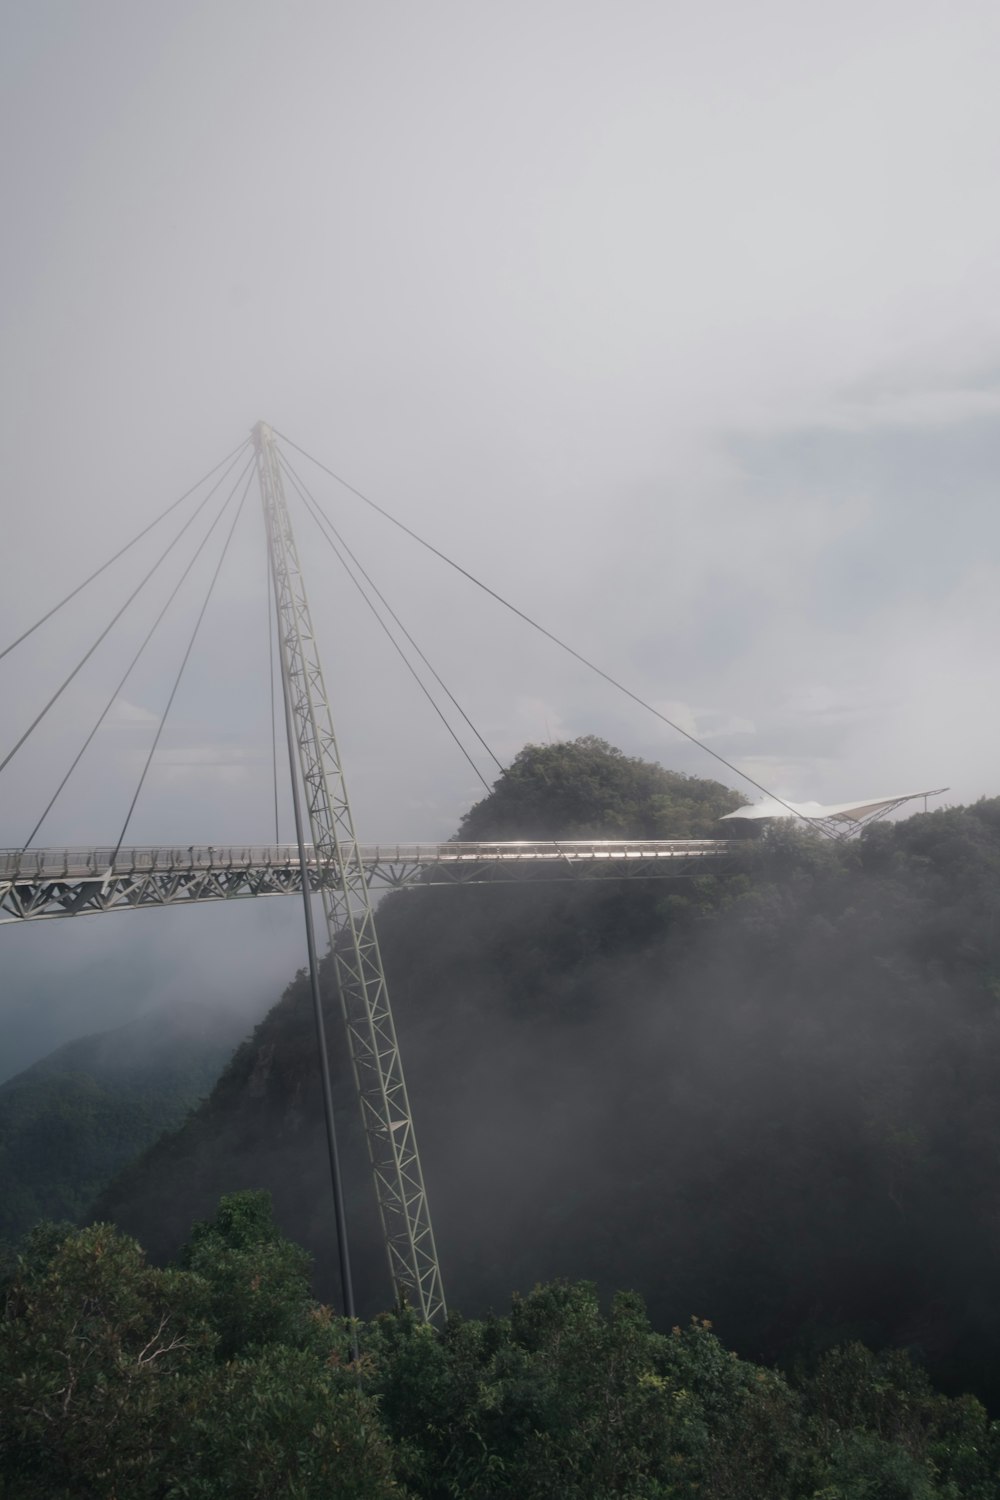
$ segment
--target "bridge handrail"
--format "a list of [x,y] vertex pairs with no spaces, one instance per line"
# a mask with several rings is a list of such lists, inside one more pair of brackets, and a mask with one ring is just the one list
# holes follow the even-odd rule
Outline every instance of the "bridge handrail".
[[[205,846],[154,846],[119,849],[105,848],[49,848],[0,850],[0,881],[51,879],[105,879],[154,872],[266,868],[298,865],[298,848],[294,845]],[[742,841],[728,839],[608,840],[529,840],[474,842],[365,844],[359,847],[364,865],[554,861],[578,858],[630,860],[640,858],[665,858],[728,853]],[[307,857],[313,863],[311,846],[307,846]]]

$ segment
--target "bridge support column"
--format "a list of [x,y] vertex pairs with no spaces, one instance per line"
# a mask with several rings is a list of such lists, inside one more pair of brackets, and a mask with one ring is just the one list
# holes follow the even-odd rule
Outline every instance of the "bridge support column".
[[287,507],[278,455],[271,428],[261,421],[253,433],[275,597],[284,689],[298,754],[299,770],[315,853],[317,878],[322,898],[393,1284],[397,1296],[410,1302],[426,1322],[442,1321],[446,1307],[428,1203],[375,925],[373,905],[355,829],[302,574]]

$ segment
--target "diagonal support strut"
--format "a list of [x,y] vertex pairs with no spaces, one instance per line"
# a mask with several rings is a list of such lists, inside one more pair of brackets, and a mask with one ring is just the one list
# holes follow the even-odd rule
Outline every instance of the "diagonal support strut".
[[430,1214],[376,930],[369,884],[355,830],[304,583],[285,498],[273,433],[267,423],[259,422],[253,434],[275,597],[282,671],[294,725],[301,776],[316,859],[317,872],[392,1279],[397,1296],[410,1302],[425,1322],[441,1322],[447,1313]]

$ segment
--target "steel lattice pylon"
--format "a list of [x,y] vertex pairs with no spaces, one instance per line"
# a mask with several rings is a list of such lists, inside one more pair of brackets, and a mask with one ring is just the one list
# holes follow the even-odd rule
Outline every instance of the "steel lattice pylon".
[[282,674],[292,715],[316,861],[325,876],[319,881],[393,1284],[398,1295],[412,1303],[426,1322],[442,1321],[446,1308],[430,1214],[376,930],[368,879],[357,840],[299,560],[291,526],[272,429],[260,421],[253,434],[276,603]]

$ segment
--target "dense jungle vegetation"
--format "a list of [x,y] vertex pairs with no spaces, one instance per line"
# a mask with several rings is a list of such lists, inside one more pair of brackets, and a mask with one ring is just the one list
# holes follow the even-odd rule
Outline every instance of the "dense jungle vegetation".
[[247,1027],[242,1017],[190,1003],[146,1015],[108,1032],[82,1037],[63,1046],[0,1085],[0,1241],[15,1241],[39,1219],[80,1220],[113,1176],[166,1130],[176,1128],[211,1089]]
[[244,1193],[223,1200],[213,1220],[197,1225],[173,1267],[152,1268],[137,1244],[108,1225],[39,1227],[0,1278],[0,1494],[12,1500],[189,1500],[351,1500],[465,1497],[478,1500],[983,1500],[1000,1496],[1000,1427],[973,1397],[941,1397],[904,1353],[873,1354],[855,1341],[827,1352],[809,1373],[786,1376],[739,1359],[702,1320],[654,1333],[635,1293],[620,1294],[603,1310],[591,1285],[556,1282],[515,1299],[506,1316],[452,1321],[442,1333],[420,1326],[406,1309],[382,1315],[356,1329],[361,1357],[352,1363],[348,1324],[309,1296],[307,1255],[276,1231],[265,1194]]
[[[659,1330],[707,1316],[743,1357],[811,1368],[827,1349],[851,1341],[913,1350],[943,1391],[971,1391],[1000,1408],[1000,1304],[996,1291],[1000,1217],[1000,800],[875,826],[845,845],[787,828],[750,842],[728,870],[699,879],[415,889],[385,899],[379,925],[451,1308],[476,1318],[507,1305],[510,1292],[558,1277],[594,1281],[603,1297],[624,1286],[641,1293]],[[228,1066],[208,1102],[118,1179],[98,1208],[164,1261],[227,1191],[270,1189],[279,1225],[316,1256],[316,1293],[335,1304],[331,1215],[309,1003],[301,976]],[[627,758],[596,740],[526,749],[458,830],[464,837],[718,832],[717,817],[739,800],[725,788]],[[387,1304],[384,1264],[349,1082],[340,1078],[340,1108],[359,1305],[367,1317]],[[330,1035],[338,1040],[340,1022],[331,1004]]]

